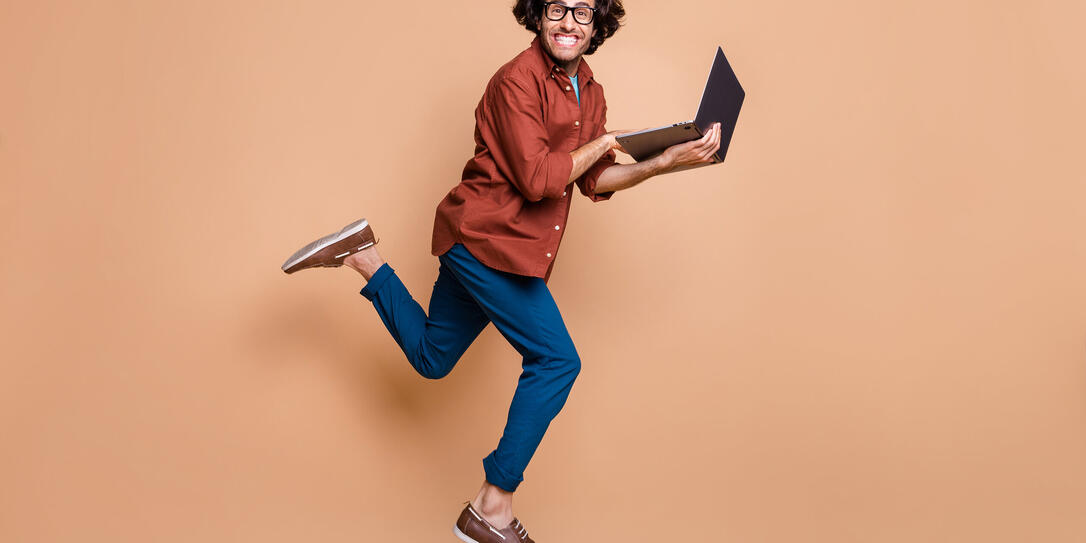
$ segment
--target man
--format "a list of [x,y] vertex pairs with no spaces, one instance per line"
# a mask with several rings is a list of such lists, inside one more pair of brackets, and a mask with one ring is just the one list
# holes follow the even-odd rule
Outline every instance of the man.
[[537,35],[528,48],[498,70],[488,84],[476,110],[475,155],[467,162],[461,181],[437,206],[431,252],[439,257],[440,267],[427,316],[376,250],[374,234],[365,218],[300,249],[282,267],[288,273],[311,267],[348,265],[368,281],[360,293],[370,301],[414,368],[424,377],[437,379],[447,374],[486,325],[492,323],[523,357],[523,368],[508,414],[507,424],[496,448],[483,461],[485,480],[475,498],[466,505],[453,530],[462,541],[480,543],[532,542],[523,526],[512,514],[512,497],[550,422],[563,407],[580,368],[580,360],[547,285],[570,210],[572,184],[593,201],[602,201],[649,178],[685,165],[709,162],[720,144],[720,126],[715,126],[701,139],[671,147],[654,159],[630,165],[615,164],[616,132],[605,131],[606,105],[603,90],[583,59],[616,32],[625,13],[620,0],[549,1],[519,0],[513,10],[518,22]]

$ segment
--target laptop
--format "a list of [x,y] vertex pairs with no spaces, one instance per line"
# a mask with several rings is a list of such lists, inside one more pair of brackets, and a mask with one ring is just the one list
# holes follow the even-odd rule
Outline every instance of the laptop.
[[677,168],[674,172],[723,162],[732,136],[745,94],[724,54],[722,48],[718,47],[694,120],[677,123],[626,134],[617,138],[622,147],[638,162],[654,158],[670,146],[701,138],[714,122],[721,123],[721,138],[720,147],[710,163]]

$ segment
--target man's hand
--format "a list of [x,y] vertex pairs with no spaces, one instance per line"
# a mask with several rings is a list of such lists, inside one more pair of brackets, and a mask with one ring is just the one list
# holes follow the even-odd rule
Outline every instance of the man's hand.
[[621,145],[617,140],[617,137],[623,136],[623,135],[639,131],[640,130],[616,130],[604,134],[604,137],[608,138],[609,146],[609,150],[617,150],[627,154],[629,154]]
[[666,149],[660,156],[661,164],[665,171],[669,172],[681,166],[702,164],[712,162],[714,153],[719,150],[721,134],[720,123],[714,123],[702,138],[679,144],[674,145]]
[[[672,171],[680,166],[707,163],[712,162],[712,156],[720,147],[721,130],[719,123],[714,123],[702,138],[669,147],[664,152],[650,160],[629,164],[615,164],[605,169],[597,180],[596,193],[609,192],[628,189],[651,177]],[[610,142],[604,138],[613,138],[628,131],[619,131],[606,134],[596,141],[604,140],[605,144]],[[622,149],[615,141],[613,148]]]
[[612,150],[616,150],[629,154],[617,141],[617,137],[628,133],[635,132],[635,130],[618,130],[605,133],[581,147],[570,152],[573,162],[573,167],[568,182],[572,182],[578,178],[606,153]]

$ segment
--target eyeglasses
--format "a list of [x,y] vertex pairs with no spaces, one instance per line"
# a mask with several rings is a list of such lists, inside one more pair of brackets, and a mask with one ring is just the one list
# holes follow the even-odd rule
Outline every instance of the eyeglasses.
[[565,18],[567,12],[572,10],[574,19],[578,24],[586,25],[591,23],[598,9],[583,6],[575,7],[570,7],[558,2],[547,2],[543,4],[545,16],[552,21],[560,21]]

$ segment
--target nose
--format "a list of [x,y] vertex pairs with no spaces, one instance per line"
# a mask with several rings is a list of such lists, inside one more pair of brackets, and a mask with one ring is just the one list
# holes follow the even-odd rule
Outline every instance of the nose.
[[573,30],[580,25],[574,20],[573,10],[567,10],[560,23],[560,28],[563,30]]

